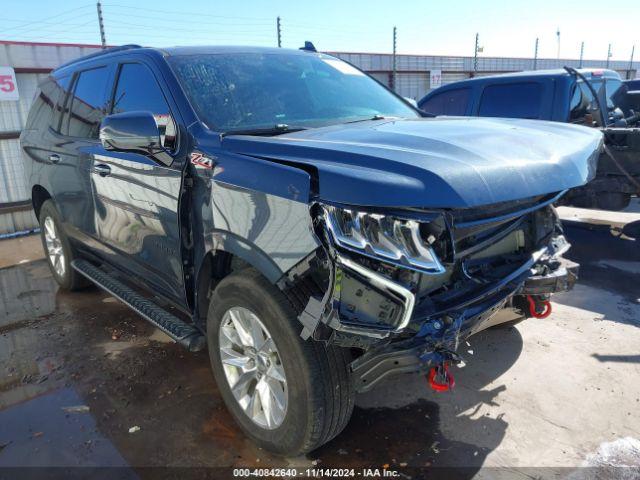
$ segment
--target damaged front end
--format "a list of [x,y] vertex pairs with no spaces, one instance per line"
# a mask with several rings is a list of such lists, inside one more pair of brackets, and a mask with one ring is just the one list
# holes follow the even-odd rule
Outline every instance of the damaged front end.
[[351,364],[356,390],[365,392],[392,374],[432,370],[429,381],[435,389],[446,389],[453,383],[446,366],[461,360],[456,352],[461,341],[490,326],[534,316],[543,317],[550,311],[548,301],[550,294],[571,289],[577,277],[578,265],[561,257],[569,247],[552,204],[564,192],[476,208],[429,210],[358,209],[341,205],[315,203],[311,209],[315,233],[322,246],[288,273],[280,285],[295,306],[303,327],[302,337],[358,349],[363,353]]

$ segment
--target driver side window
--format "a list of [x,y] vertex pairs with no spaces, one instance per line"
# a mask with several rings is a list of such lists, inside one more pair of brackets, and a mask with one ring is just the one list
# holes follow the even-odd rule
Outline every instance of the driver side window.
[[162,145],[170,151],[174,151],[176,147],[176,127],[175,122],[171,115],[168,104],[152,72],[145,65],[137,63],[126,63],[121,65],[117,82],[113,103],[112,113],[121,113],[133,111],[147,111],[152,114],[160,131]]

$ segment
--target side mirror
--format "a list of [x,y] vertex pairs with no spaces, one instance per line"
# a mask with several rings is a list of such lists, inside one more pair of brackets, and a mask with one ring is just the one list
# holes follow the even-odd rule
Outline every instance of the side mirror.
[[106,150],[136,152],[153,155],[164,151],[161,141],[160,132],[156,122],[152,114],[146,111],[133,111],[106,116],[102,121],[100,127],[100,139],[103,146]]

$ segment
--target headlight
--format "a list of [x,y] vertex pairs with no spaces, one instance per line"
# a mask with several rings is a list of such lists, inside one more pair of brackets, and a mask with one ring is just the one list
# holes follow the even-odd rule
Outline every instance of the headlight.
[[430,235],[425,239],[420,227],[422,223],[415,220],[398,218],[382,214],[358,211],[351,209],[323,205],[324,217],[333,241],[339,246],[375,258],[379,260],[433,274],[445,271],[429,242],[435,240],[434,236]]

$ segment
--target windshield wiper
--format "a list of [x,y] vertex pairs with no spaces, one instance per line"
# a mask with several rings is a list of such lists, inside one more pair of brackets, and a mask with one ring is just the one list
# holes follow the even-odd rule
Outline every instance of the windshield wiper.
[[362,122],[369,121],[382,120],[386,119],[397,118],[398,117],[386,117],[380,114],[375,114],[374,116],[360,119],[346,122],[343,122],[346,124]]
[[277,124],[272,127],[268,127],[251,129],[243,129],[231,130],[221,133],[220,138],[231,135],[242,135],[265,136],[273,136],[305,130],[307,130],[307,127],[294,126],[290,126],[286,124]]

